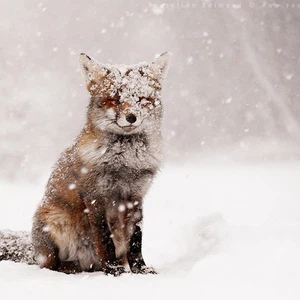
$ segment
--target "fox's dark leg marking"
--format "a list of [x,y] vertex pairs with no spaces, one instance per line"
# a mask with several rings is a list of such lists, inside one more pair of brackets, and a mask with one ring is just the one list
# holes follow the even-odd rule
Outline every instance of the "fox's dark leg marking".
[[130,268],[133,273],[139,273],[140,270],[146,265],[142,256],[142,232],[140,227],[138,226],[137,225],[135,231],[130,240],[129,251],[127,257]]
[[127,256],[128,261],[130,268],[133,273],[146,274],[150,273],[155,274],[156,274],[155,270],[147,267],[143,258],[142,253],[142,231],[139,225],[137,225],[134,233],[132,237],[131,236],[129,252]]
[[72,261],[63,261],[65,262],[60,262],[58,267],[57,270],[58,272],[62,272],[68,274],[73,274],[77,273],[82,272],[82,270],[78,262]]

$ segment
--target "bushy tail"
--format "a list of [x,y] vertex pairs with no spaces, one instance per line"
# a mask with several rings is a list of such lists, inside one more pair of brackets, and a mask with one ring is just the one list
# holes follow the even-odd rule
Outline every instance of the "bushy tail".
[[8,260],[16,262],[20,262],[30,264],[35,264],[33,246],[31,240],[31,236],[29,232],[22,231],[18,232],[8,231],[0,231],[0,261],[4,260]]

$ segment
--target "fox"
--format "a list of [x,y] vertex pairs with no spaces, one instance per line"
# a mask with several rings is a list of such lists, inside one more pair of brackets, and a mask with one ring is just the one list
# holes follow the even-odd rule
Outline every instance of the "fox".
[[[90,99],[87,110],[86,123],[71,147],[63,152],[55,165],[46,187],[45,193],[34,214],[31,235],[31,243],[27,242],[26,246],[30,254],[23,261],[38,264],[40,267],[68,274],[99,271],[116,276],[126,272],[126,266],[134,274],[156,274],[155,269],[147,266],[142,255],[142,238],[143,200],[162,164],[162,126],[163,108],[161,96],[163,84],[169,68],[170,53],[164,52],[151,63],[144,62],[133,65],[113,65],[100,63],[95,59],[83,53],[80,54],[80,61]],[[0,245],[0,260],[11,259],[15,253],[4,252]],[[17,261],[22,261],[21,249],[19,246]],[[11,241],[20,237],[5,234]],[[12,243],[4,243],[7,249]]]

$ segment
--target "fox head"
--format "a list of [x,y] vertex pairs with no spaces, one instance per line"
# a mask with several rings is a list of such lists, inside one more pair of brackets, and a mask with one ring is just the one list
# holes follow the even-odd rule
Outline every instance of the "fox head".
[[162,114],[161,92],[163,81],[167,73],[170,56],[168,52],[162,54],[150,64],[145,63],[141,63],[134,65],[105,65],[98,62],[84,53],[80,54],[80,60],[85,77],[87,88],[91,97],[88,114],[89,121],[97,128],[104,132],[127,135],[145,132],[159,131]]

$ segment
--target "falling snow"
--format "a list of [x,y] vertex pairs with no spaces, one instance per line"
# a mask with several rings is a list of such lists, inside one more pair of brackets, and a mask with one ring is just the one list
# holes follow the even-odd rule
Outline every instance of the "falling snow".
[[81,168],[81,173],[83,174],[87,174],[88,173],[88,169],[86,167],[82,167],[84,168]]
[[192,64],[193,62],[193,57],[191,56],[190,55],[187,59],[187,64]]
[[[1,106],[0,151],[0,229],[28,230],[21,233],[0,230],[0,260],[9,246],[15,250],[12,260],[34,262],[30,233],[33,213],[42,197],[51,167],[61,151],[68,145],[83,125],[89,97],[80,74],[79,53],[86,52],[101,62],[112,66],[147,61],[156,53],[172,52],[169,76],[166,80],[165,88],[153,103],[164,107],[163,133],[165,142],[165,162],[144,202],[144,222],[143,251],[147,263],[157,269],[159,275],[145,276],[125,274],[118,278],[96,274],[84,273],[70,276],[32,266],[0,261],[1,299],[57,299],[78,299],[97,296],[104,299],[158,299],[192,299],[198,296],[204,299],[285,299],[298,300],[300,295],[299,278],[300,263],[299,192],[300,115],[298,74],[299,70],[299,9],[291,3],[271,4],[252,1],[241,5],[207,0],[193,3],[138,1],[100,1],[86,2],[24,1],[16,0],[13,4],[4,0],[0,10],[1,34],[0,102]],[[123,215],[137,211],[140,202],[111,203]],[[77,175],[88,178],[92,173],[87,160]],[[65,186],[76,194],[76,182],[70,181]],[[132,86],[139,86],[140,78],[134,76]],[[44,234],[51,233],[51,227],[45,225]],[[98,153],[105,155],[107,149],[103,146]],[[124,93],[124,99],[132,95]],[[97,205],[96,198],[90,204]]]
[[292,79],[294,75],[292,74],[289,74],[285,75],[285,77],[287,80],[291,80]]
[[133,204],[131,202],[127,202],[126,206],[127,206],[128,209],[132,209],[133,208]]
[[166,4],[165,3],[161,4],[156,4],[149,2],[149,4],[150,8],[154,15],[159,16],[163,14],[165,10],[166,6]]
[[73,190],[76,189],[76,184],[73,183],[69,185],[69,190]]
[[51,226],[47,226],[49,225],[45,226],[44,226],[42,230],[45,232],[47,232],[51,231]]
[[126,210],[126,206],[124,204],[120,204],[118,207],[119,212],[124,212]]

